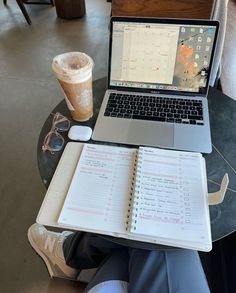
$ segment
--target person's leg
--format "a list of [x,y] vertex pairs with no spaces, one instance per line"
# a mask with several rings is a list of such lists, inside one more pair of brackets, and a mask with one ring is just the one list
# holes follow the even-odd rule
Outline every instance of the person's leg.
[[123,247],[110,241],[104,239],[93,234],[81,232],[71,232],[65,231],[61,233],[57,233],[49,231],[43,226],[38,224],[33,224],[28,230],[28,238],[32,247],[44,261],[51,277],[55,277],[76,279],[81,269],[97,268],[107,255],[113,251]]
[[108,255],[117,250],[123,249],[124,247],[111,241],[105,239],[95,234],[80,232],[75,232],[66,238],[63,244],[63,251],[66,262],[69,266],[80,270],[83,269],[97,268],[100,264],[106,257]]
[[129,276],[129,285],[130,292],[136,292],[134,293],[145,292],[149,293],[156,292],[173,293],[180,292],[185,293],[189,292],[194,293],[200,293],[210,292],[208,286],[202,266],[197,252],[195,251],[182,249],[166,251],[150,251],[146,250],[130,249]]
[[124,292],[128,292],[128,280],[129,282],[128,269],[129,257],[128,248],[125,248],[114,251],[108,255],[99,266],[95,274],[90,282],[86,288],[86,292],[92,293],[95,292],[110,292],[114,293],[119,292],[119,293]]
[[[199,292],[204,293],[209,291],[207,283],[197,252],[188,250],[162,251],[152,251],[136,249],[130,249],[130,257],[126,257],[122,260],[123,266],[128,265],[123,260],[129,261],[129,273],[130,291],[135,293],[142,292],[156,292],[158,289],[161,292]],[[79,269],[96,267],[110,254],[115,256],[123,251],[123,247],[114,243],[91,234],[83,233],[74,233],[69,235],[70,232],[60,233],[51,232],[45,229],[42,225],[34,224],[28,229],[28,238],[31,245],[42,258],[47,266],[51,277],[55,276],[59,277],[75,279],[79,272],[77,269],[73,269],[65,263],[65,257],[67,258],[68,264],[72,264]],[[114,276],[106,273],[115,269],[115,265],[108,265],[106,271],[106,266],[101,265],[99,271],[101,275],[107,276],[110,281]],[[105,278],[96,274],[96,278],[92,284],[99,283]],[[109,263],[114,264],[112,257]],[[122,276],[117,279],[126,280]],[[120,269],[118,269],[117,277],[120,273]]]

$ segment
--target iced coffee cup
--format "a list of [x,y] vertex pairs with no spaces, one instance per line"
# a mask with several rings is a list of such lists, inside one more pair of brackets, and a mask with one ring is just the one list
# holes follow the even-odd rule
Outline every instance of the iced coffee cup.
[[52,64],[52,68],[55,73],[60,84],[64,92],[67,105],[71,113],[73,119],[77,121],[85,121],[93,116],[93,107],[92,84],[92,69],[94,64],[92,59],[84,53],[78,52],[71,52],[63,54],[54,57]]

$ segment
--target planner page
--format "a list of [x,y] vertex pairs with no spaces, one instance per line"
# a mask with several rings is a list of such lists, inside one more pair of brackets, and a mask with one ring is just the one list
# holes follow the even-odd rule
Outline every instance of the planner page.
[[69,225],[80,230],[91,230],[99,232],[104,232],[125,233],[129,198],[131,189],[131,185],[133,177],[133,170],[137,151],[136,149],[90,144],[85,144],[83,148],[79,162],[76,169],[58,221],[59,224],[64,224]]
[[205,242],[206,246],[211,245],[211,236],[210,229],[209,210],[207,198],[207,193],[205,169],[205,165],[201,154],[197,153],[174,151],[164,150],[152,148],[140,148],[138,157],[137,178],[133,207],[131,232],[139,234],[160,237],[167,239],[174,239],[184,241],[189,241],[199,243]]

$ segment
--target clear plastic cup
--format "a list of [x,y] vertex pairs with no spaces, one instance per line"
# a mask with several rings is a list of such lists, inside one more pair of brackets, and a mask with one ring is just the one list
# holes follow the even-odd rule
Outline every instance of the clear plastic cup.
[[86,121],[93,116],[93,106],[92,83],[92,71],[94,63],[91,57],[84,53],[80,52],[70,52],[55,56],[52,63],[52,68],[55,73],[60,84],[64,92],[67,105],[71,113],[73,119],[77,121]]

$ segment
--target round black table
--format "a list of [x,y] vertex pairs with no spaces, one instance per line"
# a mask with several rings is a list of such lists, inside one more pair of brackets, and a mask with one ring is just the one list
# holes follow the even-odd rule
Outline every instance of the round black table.
[[[236,102],[231,99],[218,90],[210,87],[208,98],[213,149],[212,153],[208,155],[204,155],[206,162],[208,182],[208,191],[213,192],[219,189],[219,185],[225,173],[229,173],[229,187],[226,193],[224,201],[220,204],[214,206],[210,206],[210,212],[212,236],[213,241],[219,240],[229,234],[236,230],[236,158],[235,154],[236,148]],[[65,100],[62,100],[48,116],[43,126],[38,140],[37,153],[39,171],[42,179],[46,187],[48,187],[63,151],[56,152],[52,154],[49,152],[42,153],[42,144],[46,135],[51,128],[54,113],[59,112],[71,120],[71,125],[79,124],[72,120],[70,113],[66,105]],[[94,116],[88,121],[78,123],[82,125],[90,126],[93,130],[102,101],[106,87],[106,77],[93,82],[94,110]],[[165,248],[174,249],[170,247],[154,244],[146,243],[107,236],[101,236],[121,244],[125,244],[130,246],[151,249],[156,249]],[[61,133],[65,140],[64,148],[68,140],[67,133]],[[88,143],[92,143],[91,139]]]
[[59,132],[64,137],[65,141],[64,146],[62,150],[53,154],[49,152],[42,152],[42,146],[46,135],[49,131],[51,129],[53,117],[56,112],[59,112],[70,120],[71,126],[79,124],[80,125],[85,125],[90,127],[93,129],[95,125],[96,120],[102,101],[106,84],[106,79],[102,78],[93,82],[94,114],[92,118],[85,122],[77,122],[73,120],[69,110],[68,109],[65,100],[62,100],[53,110],[49,115],[46,120],[41,130],[38,141],[37,152],[37,156],[39,171],[42,179],[46,187],[48,187],[56,168],[66,143],[70,141],[67,135],[69,132]]

